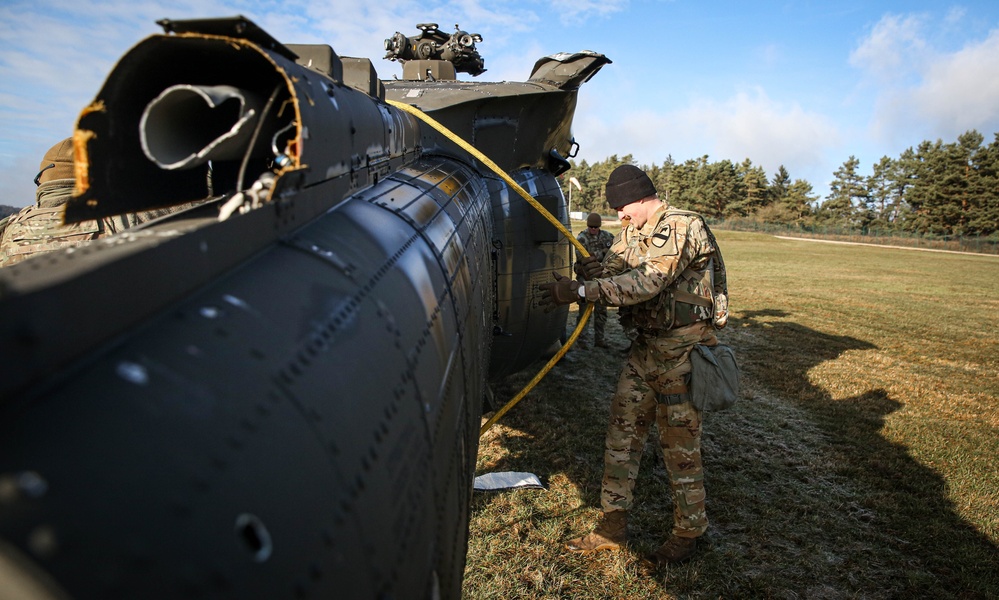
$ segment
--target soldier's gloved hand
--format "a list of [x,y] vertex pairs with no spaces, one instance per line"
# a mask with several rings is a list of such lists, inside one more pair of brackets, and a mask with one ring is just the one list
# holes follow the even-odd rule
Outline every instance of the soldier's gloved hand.
[[599,278],[603,270],[602,263],[596,258],[592,256],[588,256],[580,259],[574,264],[574,271],[578,276],[584,280],[590,280]]
[[555,281],[550,283],[540,284],[536,287],[541,293],[539,304],[544,307],[544,312],[547,313],[555,309],[557,306],[569,304],[579,301],[580,297],[578,293],[580,282],[573,280],[553,272]]

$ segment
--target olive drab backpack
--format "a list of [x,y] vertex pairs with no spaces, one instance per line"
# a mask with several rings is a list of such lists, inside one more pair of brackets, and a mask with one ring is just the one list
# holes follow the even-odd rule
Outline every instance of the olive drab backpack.
[[[739,395],[740,373],[734,350],[730,346],[723,344],[708,346],[699,344],[690,352],[691,376],[689,390],[691,401],[698,410],[720,410],[733,406]],[[712,325],[717,329],[725,327],[728,320],[728,295],[726,270],[720,247],[707,224],[702,218],[705,230],[715,250],[707,265],[702,271],[704,287],[711,290]],[[687,299],[678,296],[677,301],[703,301],[708,299],[697,296]]]
[[713,312],[712,321],[715,329],[723,329],[728,323],[728,300],[727,275],[720,247],[710,229],[705,222],[705,229],[715,249],[714,255],[710,260],[712,276],[713,304]]
[[[728,296],[726,271],[720,247],[703,217],[695,212],[680,210],[671,210],[668,214],[676,213],[694,216],[700,220],[709,239],[715,250],[705,265],[696,269],[688,268],[679,277],[679,284],[672,293],[674,324],[688,323],[710,318],[714,327],[718,330],[726,326],[728,319]],[[676,304],[685,305],[677,308]]]

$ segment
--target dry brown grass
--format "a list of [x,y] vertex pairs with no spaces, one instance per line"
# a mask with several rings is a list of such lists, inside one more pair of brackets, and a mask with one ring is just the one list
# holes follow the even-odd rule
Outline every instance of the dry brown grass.
[[[693,561],[651,575],[641,570],[639,558],[661,542],[673,519],[667,477],[650,438],[639,476],[630,546],[623,552],[584,557],[563,552],[562,542],[589,529],[598,513],[603,439],[609,400],[623,355],[591,348],[574,348],[546,379],[482,438],[477,471],[534,471],[549,488],[475,495],[464,589],[466,598],[999,598],[999,263],[997,258],[778,240],[762,234],[717,231],[729,269],[734,318],[721,337],[738,351],[744,375],[743,401],[731,410],[706,415],[704,453],[711,527]],[[529,370],[496,386],[497,398],[511,398],[534,373]],[[611,309],[609,337],[622,350],[627,343]]]

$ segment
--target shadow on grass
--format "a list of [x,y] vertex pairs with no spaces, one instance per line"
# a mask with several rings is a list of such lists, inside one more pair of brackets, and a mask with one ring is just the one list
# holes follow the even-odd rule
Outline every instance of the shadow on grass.
[[[819,555],[836,568],[827,570],[834,591],[850,590],[871,597],[920,596],[924,597],[999,598],[999,548],[954,511],[944,478],[912,458],[907,447],[886,440],[882,432],[886,417],[903,406],[883,389],[872,389],[852,397],[834,399],[827,390],[813,384],[809,374],[812,368],[847,351],[873,348],[870,344],[846,337],[829,335],[781,319],[786,316],[780,311],[745,313],[735,322],[732,343],[742,348],[744,372],[753,385],[776,397],[763,405],[782,405],[772,421],[745,425],[746,414],[717,414],[718,434],[713,435],[711,453],[743,457],[769,452],[779,459],[764,461],[777,470],[768,474],[755,469],[757,485],[773,485],[773,491],[744,493],[739,485],[719,485],[716,491],[717,517],[721,529],[738,523],[761,528],[759,536],[793,555],[801,551]],[[752,432],[773,430],[773,426],[799,432],[796,436],[776,436],[768,444],[752,438]],[[775,448],[774,440],[814,440],[801,447]],[[743,502],[753,498],[773,504],[746,511]],[[780,556],[772,556],[775,563],[784,563]]]
[[[789,321],[781,310],[742,313],[720,336],[738,351],[744,377],[744,399],[731,410],[706,415],[703,442],[710,528],[692,562],[653,574],[664,595],[731,597],[881,598],[906,597],[999,598],[999,548],[957,514],[947,494],[946,482],[935,472],[912,459],[906,447],[887,441],[881,433],[887,416],[902,406],[883,389],[873,389],[852,397],[837,399],[810,379],[811,369],[848,351],[874,348],[869,343],[849,337],[828,335]],[[543,480],[566,479],[582,501],[531,500],[532,508],[483,533],[498,534],[508,527],[548,528],[536,543],[557,545],[559,536],[580,530],[558,524],[559,519],[576,524],[597,514],[607,408],[623,355],[590,349],[572,350],[564,363],[540,384],[535,393],[503,419],[508,431],[495,440],[507,453],[489,465],[488,471],[523,470],[537,473]],[[643,458],[631,520],[630,565],[661,542],[672,526],[672,498],[653,433]],[[485,512],[499,496],[476,494],[472,511]],[[621,349],[627,342],[612,316],[608,336]],[[501,393],[518,389],[522,380],[514,378],[497,387]],[[579,563],[548,550],[571,571]],[[575,597],[603,597],[580,589]],[[640,570],[631,569],[630,577],[642,578]]]

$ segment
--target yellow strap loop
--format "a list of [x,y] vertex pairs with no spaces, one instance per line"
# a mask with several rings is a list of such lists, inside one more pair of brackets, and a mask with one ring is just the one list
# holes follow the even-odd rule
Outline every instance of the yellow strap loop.
[[586,307],[581,317],[577,326],[566,343],[525,387],[510,401],[495,413],[480,429],[480,437],[508,411],[520,401],[554,366],[565,354],[574,343],[581,333],[594,308],[593,303],[587,303]]
[[[421,110],[411,105],[392,100],[385,100],[388,104],[415,116],[429,125],[465,150],[498,175],[514,190],[550,222],[574,245],[583,258],[590,255],[583,245],[573,236],[569,230],[496,164],[477,149]],[[588,303],[578,322],[577,326],[566,343],[525,387],[511,400],[493,415],[480,429],[480,437],[496,422],[525,396],[554,366],[565,354],[574,343],[584,328],[593,309],[593,305]]]

